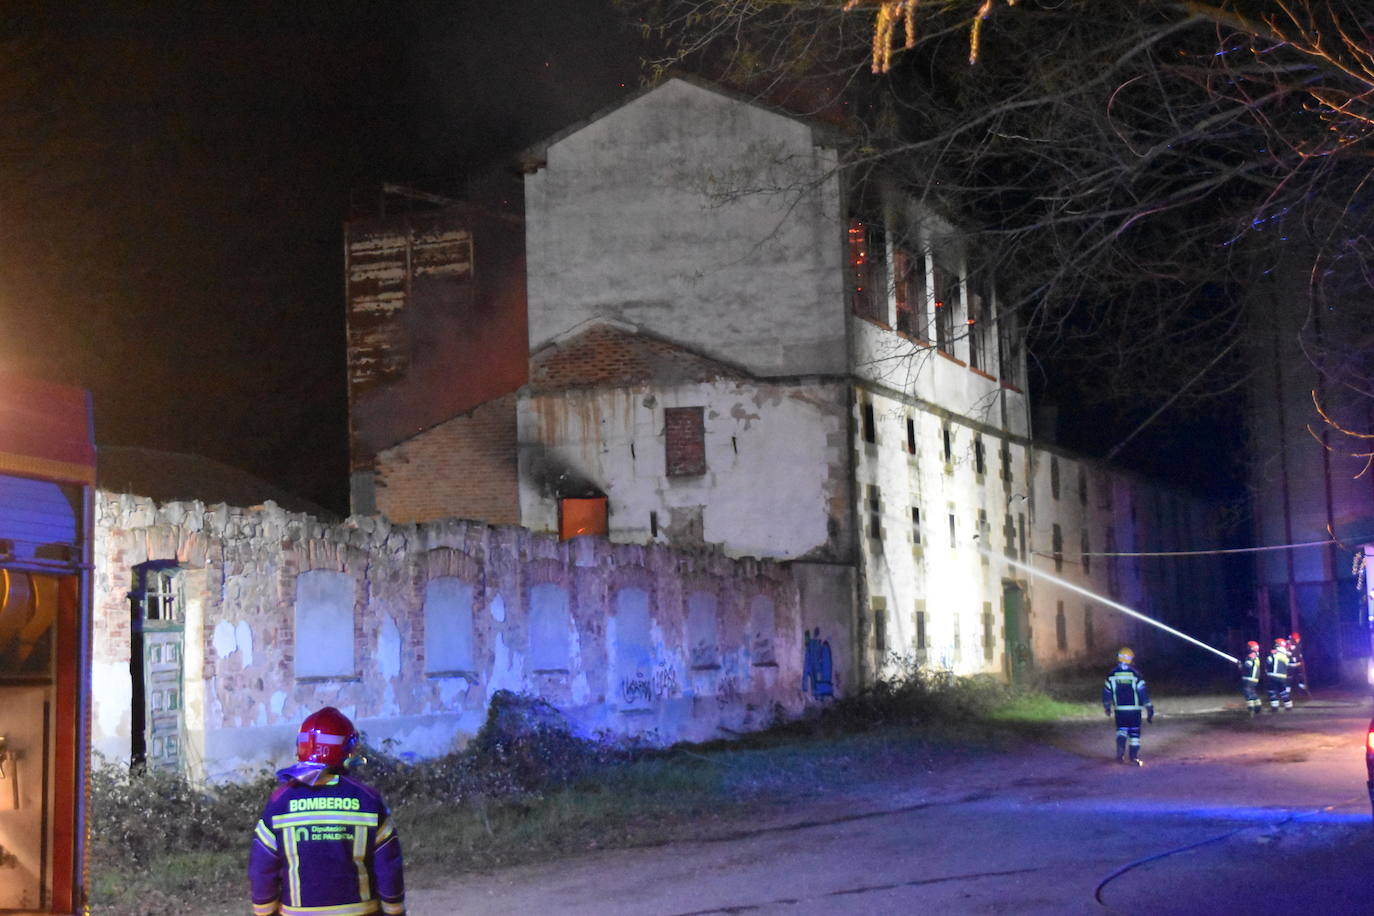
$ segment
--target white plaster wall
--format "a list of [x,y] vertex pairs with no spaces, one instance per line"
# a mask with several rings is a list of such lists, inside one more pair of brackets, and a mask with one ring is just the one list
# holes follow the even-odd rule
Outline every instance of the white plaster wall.
[[[928,663],[963,673],[1002,670],[1001,580],[1026,578],[1003,561],[1002,518],[1010,505],[1014,519],[1023,501],[1017,500],[1019,444],[1013,446],[1013,481],[1010,490],[1001,481],[998,454],[1001,441],[994,430],[950,419],[952,461],[945,462],[943,452],[944,417],[908,402],[861,389],[855,397],[855,429],[862,429],[860,412],[865,399],[873,403],[877,442],[855,441],[861,545],[868,598],[864,611],[872,618],[872,597],[883,598],[887,609],[886,633],[889,653],[909,654],[915,651],[917,600],[925,601]],[[868,537],[868,486],[879,487],[883,534],[881,549]],[[986,661],[982,646],[984,602],[992,603],[996,642],[992,662]],[[994,550],[985,563],[980,548],[984,538],[976,538],[979,509],[986,511]],[[981,435],[985,451],[985,472],[978,476],[973,458],[974,434]],[[922,544],[914,545],[911,507],[920,508]],[[916,423],[916,453],[907,452],[907,417]],[[864,628],[870,654],[873,647],[873,626],[871,619]],[[948,518],[955,515],[955,535],[951,541]],[[955,645],[956,617],[960,636],[958,649]],[[884,661],[872,657],[870,664],[877,668]]]
[[[855,429],[862,430],[862,404],[873,403],[877,442],[855,441],[856,495],[864,578],[865,650],[870,673],[884,665],[874,654],[872,597],[884,600],[888,650],[900,655],[914,652],[916,602],[923,599],[927,616],[927,663],[963,673],[1004,672],[1003,582],[1021,583],[1029,603],[1032,650],[1037,666],[1052,667],[1085,659],[1109,663],[1119,644],[1140,639],[1144,625],[1069,587],[1006,562],[1003,527],[1006,514],[1026,525],[1026,565],[1109,599],[1107,558],[1094,558],[1088,571],[1083,570],[1080,532],[1087,527],[1092,551],[1106,550],[1106,529],[1114,530],[1118,551],[1142,550],[1149,531],[1185,548],[1206,545],[1211,527],[1201,502],[1139,478],[1101,469],[1061,452],[1035,448],[1021,438],[1010,439],[1012,481],[1003,483],[999,453],[1003,439],[998,431],[923,409],[907,400],[860,388],[855,396]],[[1216,595],[1219,584],[1203,567],[1172,576],[1144,576],[1140,560],[1118,559],[1118,602],[1143,612],[1176,607],[1181,581],[1200,595]],[[883,534],[880,550],[868,536],[868,486],[879,487]],[[1158,504],[1193,519],[1189,533],[1175,531],[1171,520],[1158,521],[1142,507]],[[994,622],[994,655],[987,661],[981,644],[984,603],[990,604]],[[1063,570],[1055,572],[1052,554],[1053,524],[1063,528]],[[985,475],[976,475],[971,442],[981,434],[985,450]],[[1063,600],[1068,646],[1059,650],[1055,614]],[[921,507],[922,545],[913,548],[911,506]],[[1086,646],[1084,607],[1093,604],[1094,648]],[[1054,499],[1051,483],[1051,457],[1060,463],[1060,498]],[[952,438],[952,461],[944,460],[942,426],[948,421]],[[907,417],[916,422],[916,454],[907,452]],[[979,509],[987,513],[988,534],[974,540]],[[1080,468],[1088,475],[1088,501],[1080,502],[1078,482]],[[1021,562],[1019,530],[1013,538],[1016,560]],[[960,651],[953,647],[956,619],[961,633]],[[955,537],[950,540],[948,515],[955,515]],[[978,546],[990,541],[991,555],[983,558]]]
[[[600,485],[607,495],[611,539],[632,543],[652,541],[650,512],[658,514],[658,542],[671,544],[675,513],[700,511],[705,543],[719,544],[727,555],[793,559],[825,550],[830,542],[829,520],[832,502],[845,499],[847,484],[842,473],[847,425],[840,385],[827,383],[780,385],[724,380],[665,388],[579,389],[521,398],[516,414],[522,455],[521,518],[530,529],[551,531],[557,528],[557,503],[530,478],[530,446]],[[663,408],[703,406],[707,473],[697,477],[666,477]]]
[[617,318],[760,375],[837,373],[845,371],[839,184],[833,151],[819,147],[808,124],[675,78],[548,146],[546,165],[526,178],[527,288],[531,351],[591,319]]
[[849,316],[854,376],[933,406],[1022,437],[1030,434],[1028,400],[1024,392],[1004,385],[942,355],[933,347],[916,343],[859,317]]

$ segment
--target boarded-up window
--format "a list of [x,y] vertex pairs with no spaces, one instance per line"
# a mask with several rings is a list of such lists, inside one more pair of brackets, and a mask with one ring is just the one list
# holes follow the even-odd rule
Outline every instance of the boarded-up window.
[[703,475],[706,469],[705,457],[703,407],[698,407],[665,408],[666,474],[671,477]]
[[614,664],[612,675],[615,681],[615,688],[623,709],[645,709],[651,706],[655,697],[653,679],[654,663],[648,593],[641,588],[623,588],[616,592],[614,600]]
[[774,604],[770,596],[758,595],[751,600],[750,609],[750,648],[753,665],[776,665],[774,641],[776,626]]
[[568,592],[564,587],[552,584],[542,584],[531,587],[529,614],[529,668],[535,672],[565,671],[569,669],[571,652],[570,648],[571,626]]
[[425,670],[427,674],[469,673],[475,670],[473,654],[473,586],[454,577],[439,577],[426,583],[424,599]]
[[294,627],[295,657],[295,674],[297,678],[330,677],[352,677],[356,675],[354,655],[354,583],[351,577],[341,572],[325,570],[312,570],[300,574],[297,579]]
[[711,669],[719,667],[719,655],[717,621],[717,601],[715,595],[707,592],[692,592],[687,599],[687,628],[691,665],[694,669]]

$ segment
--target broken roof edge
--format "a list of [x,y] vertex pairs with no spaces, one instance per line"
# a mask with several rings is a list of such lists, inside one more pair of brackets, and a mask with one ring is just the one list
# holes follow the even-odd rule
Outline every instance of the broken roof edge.
[[819,146],[837,147],[854,139],[842,129],[826,122],[794,112],[714,81],[689,72],[673,72],[651,85],[642,87],[619,100],[519,151],[515,157],[522,171],[528,173],[537,171],[546,165],[548,148],[674,81],[681,82],[699,89],[714,93],[732,101],[753,106],[804,125],[811,130],[814,142]]

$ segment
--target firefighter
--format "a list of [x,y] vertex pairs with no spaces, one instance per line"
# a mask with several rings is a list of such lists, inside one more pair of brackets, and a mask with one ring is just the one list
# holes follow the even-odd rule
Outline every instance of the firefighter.
[[1299,689],[1308,694],[1308,690],[1305,663],[1301,646],[1301,638],[1299,632],[1292,632],[1288,639],[1288,654],[1289,658],[1288,671],[1289,685],[1296,684]]
[[1246,643],[1247,654],[1239,663],[1241,674],[1241,685],[1247,708],[1252,717],[1259,715],[1262,711],[1262,705],[1259,693],[1259,685],[1262,665],[1259,654],[1259,645],[1257,641],[1251,640]]
[[1105,713],[1110,717],[1114,715],[1117,732],[1116,737],[1116,759],[1118,763],[1127,764],[1126,751],[1129,744],[1129,765],[1143,766],[1139,757],[1142,710],[1148,715],[1146,721],[1153,722],[1154,708],[1149,696],[1145,680],[1132,665],[1134,655],[1131,649],[1122,646],[1117,656],[1118,664],[1108,675],[1103,687],[1102,698]]
[[254,916],[339,913],[405,916],[402,854],[388,808],[378,792],[348,775],[346,771],[361,738],[349,719],[335,707],[325,707],[304,719],[296,743],[298,763],[278,771],[280,783],[267,803],[256,826],[249,863]]
[[1266,678],[1266,689],[1270,703],[1271,712],[1276,713],[1281,710],[1290,711],[1293,707],[1288,679],[1289,658],[1287,651],[1287,640],[1282,637],[1274,639],[1274,645],[1267,657],[1265,670]]

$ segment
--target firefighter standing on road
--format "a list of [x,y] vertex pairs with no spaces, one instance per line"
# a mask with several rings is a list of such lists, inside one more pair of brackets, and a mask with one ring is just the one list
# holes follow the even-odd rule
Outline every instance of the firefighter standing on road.
[[1241,671],[1241,685],[1247,708],[1252,717],[1259,715],[1262,711],[1262,705],[1259,693],[1259,686],[1261,671],[1261,661],[1259,655],[1259,643],[1252,640],[1247,643],[1247,654],[1239,663]]
[[1299,632],[1294,632],[1289,635],[1288,646],[1288,652],[1289,660],[1288,669],[1289,685],[1296,684],[1298,688],[1306,693],[1308,690],[1305,663],[1301,646],[1301,638]]
[[1129,744],[1129,764],[1136,766],[1144,765],[1139,758],[1142,711],[1147,715],[1146,721],[1153,722],[1154,708],[1149,696],[1145,680],[1132,665],[1134,657],[1132,650],[1123,646],[1117,655],[1118,664],[1108,675],[1103,687],[1102,700],[1106,715],[1115,717],[1116,730],[1116,759],[1118,763],[1127,763],[1125,754]]
[[325,707],[304,719],[297,739],[297,764],[277,772],[281,782],[268,801],[256,826],[249,863],[254,916],[329,916],[356,916],[378,913],[388,916],[405,916],[402,855],[386,804],[376,791],[346,774],[345,769],[361,738],[349,719],[335,707]]
[[1281,708],[1288,711],[1293,709],[1288,677],[1289,659],[1287,652],[1287,640],[1280,637],[1275,639],[1274,644],[1266,660],[1266,688],[1272,713],[1277,713]]

